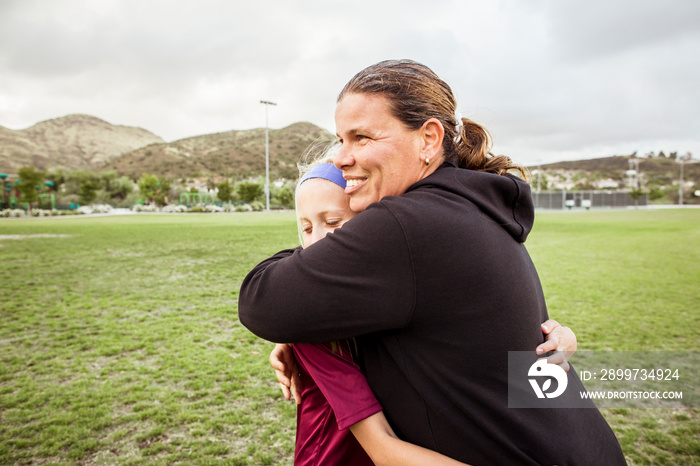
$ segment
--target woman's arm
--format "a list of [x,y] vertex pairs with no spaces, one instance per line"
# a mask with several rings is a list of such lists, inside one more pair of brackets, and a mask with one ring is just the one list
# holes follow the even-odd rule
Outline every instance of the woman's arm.
[[415,281],[412,258],[402,226],[389,210],[378,203],[359,214],[333,233],[307,248],[283,251],[257,265],[246,277],[241,286],[238,304],[238,315],[241,323],[258,336],[269,341],[291,343],[332,341],[406,326],[413,315],[415,300]]
[[379,412],[351,426],[350,430],[375,464],[379,466],[386,465],[409,465],[423,466],[427,465],[446,466],[464,465],[465,464],[431,450],[400,440],[395,434],[382,412]]

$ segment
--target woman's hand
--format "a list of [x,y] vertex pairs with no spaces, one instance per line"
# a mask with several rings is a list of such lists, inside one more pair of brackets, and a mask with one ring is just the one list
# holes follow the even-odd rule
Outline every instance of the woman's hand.
[[570,367],[568,361],[577,349],[577,340],[573,331],[568,327],[561,326],[557,321],[551,319],[546,321],[541,325],[543,333],[547,336],[546,341],[536,348],[536,354],[544,354],[551,351],[556,352],[547,358],[548,363],[560,365],[567,372]]
[[292,350],[291,345],[287,344],[276,344],[270,355],[269,360],[271,366],[275,369],[276,377],[280,384],[283,395],[288,401],[293,396],[296,403],[300,404],[301,400],[300,389],[299,371]]

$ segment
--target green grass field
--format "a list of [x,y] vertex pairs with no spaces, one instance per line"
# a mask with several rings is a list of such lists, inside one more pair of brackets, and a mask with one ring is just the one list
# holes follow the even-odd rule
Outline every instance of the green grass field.
[[[0,220],[0,281],[3,290],[0,320],[0,464],[291,464],[294,439],[295,407],[282,399],[266,359],[272,345],[253,336],[237,321],[236,306],[240,281],[258,261],[297,242],[293,213],[156,215]],[[540,273],[551,315],[576,330],[580,350],[700,350],[700,210],[641,211],[540,213],[527,246]],[[603,413],[616,431],[630,464],[700,464],[700,409],[605,409]]]

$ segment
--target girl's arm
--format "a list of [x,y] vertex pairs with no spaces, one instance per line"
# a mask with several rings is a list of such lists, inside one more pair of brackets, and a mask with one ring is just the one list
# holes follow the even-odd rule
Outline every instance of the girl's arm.
[[447,466],[453,466],[465,464],[431,450],[400,440],[395,434],[382,412],[379,412],[349,427],[351,431],[366,452],[377,466],[390,465],[411,465],[422,466],[426,465]]
[[290,345],[277,343],[271,353],[269,359],[271,366],[275,369],[276,377],[280,384],[283,395],[288,401],[293,395],[296,404],[301,404],[300,385],[300,381],[296,361],[292,349]]
[[547,358],[548,363],[560,365],[567,372],[570,367],[568,361],[577,349],[577,338],[573,331],[568,327],[561,326],[557,321],[551,319],[546,321],[541,325],[543,332],[546,336],[546,341],[537,347],[536,354],[544,354],[551,351],[556,352]]

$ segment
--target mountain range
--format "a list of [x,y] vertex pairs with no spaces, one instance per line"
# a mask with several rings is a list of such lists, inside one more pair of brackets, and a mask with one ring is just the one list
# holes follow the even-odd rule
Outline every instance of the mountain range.
[[[241,179],[265,174],[265,129],[246,130],[222,132],[188,138],[168,143],[151,144],[114,158],[100,168],[108,170],[115,170],[134,179],[139,178],[142,172],[174,179],[193,178],[210,178],[216,181],[225,178]],[[320,139],[330,139],[330,133],[310,123],[302,122],[279,129],[269,129],[269,146],[270,178],[296,179],[298,175],[297,163],[305,151],[311,144]]]
[[[142,128],[111,124],[94,116],[75,114],[40,122],[29,128],[14,130],[0,126],[0,172],[15,175],[20,167],[30,165],[45,170],[90,170],[94,171],[115,170],[136,180],[144,173],[171,178],[242,178],[265,174],[265,128],[216,133],[187,138],[168,143],[158,136]],[[315,141],[330,137],[330,133],[310,123],[296,123],[281,129],[270,129],[269,134],[270,174],[272,178],[297,178],[298,172],[296,164],[307,147]]]
[[60,168],[66,170],[93,169],[123,154],[146,145],[165,142],[161,138],[142,128],[114,125],[93,116],[74,114],[37,123],[29,128],[18,130],[13,130],[0,126],[0,171],[14,175],[21,166],[30,165],[43,169],[53,169]]

